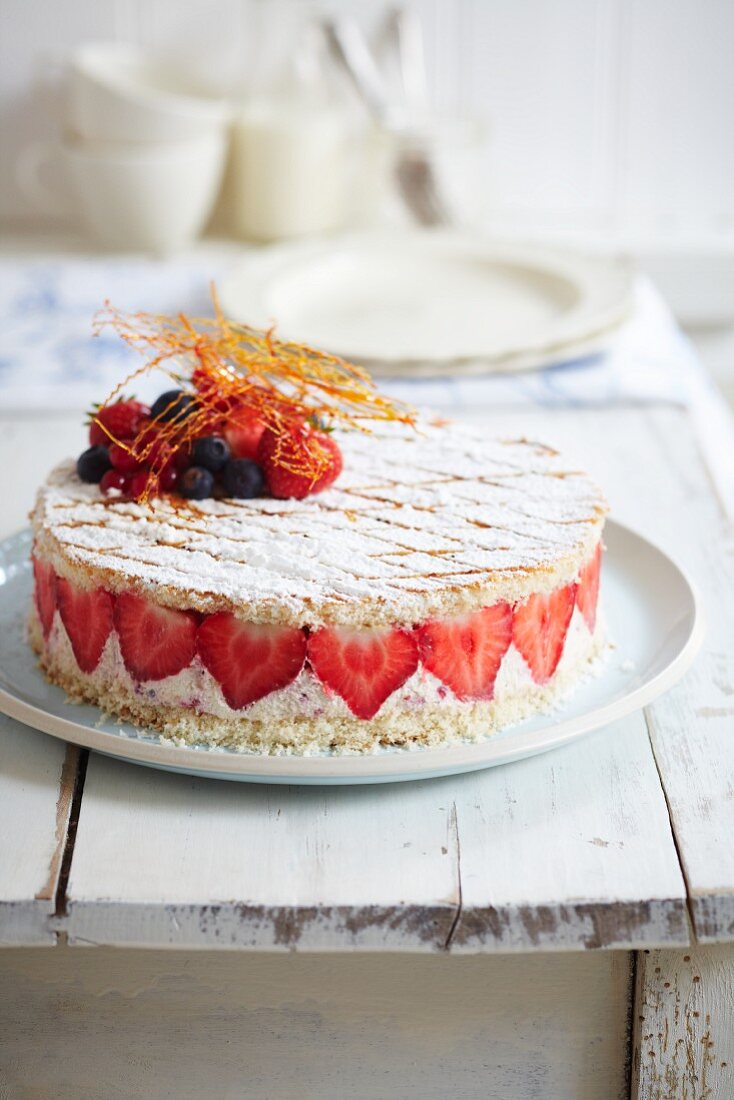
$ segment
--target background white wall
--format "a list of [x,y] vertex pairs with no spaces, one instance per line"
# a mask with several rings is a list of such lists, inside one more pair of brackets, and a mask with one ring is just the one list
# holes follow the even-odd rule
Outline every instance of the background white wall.
[[[424,20],[431,77],[437,105],[486,114],[492,131],[488,154],[488,221],[504,232],[575,240],[633,252],[658,276],[683,319],[715,326],[734,322],[734,2],[730,0],[415,0]],[[251,62],[257,7],[275,0],[0,0],[0,222],[7,226],[38,222],[14,183],[13,166],[19,149],[32,138],[50,136],[56,131],[57,98],[36,79],[78,42],[98,38],[132,39],[158,49],[186,53],[195,69],[228,90],[242,84]],[[373,22],[384,6],[375,0],[329,0],[315,7],[356,11]]]
[[[418,0],[427,31],[429,60],[438,103],[487,113],[490,121],[490,206],[495,219],[526,232],[591,232],[623,243],[716,250],[734,246],[734,6],[729,0]],[[131,38],[160,49],[185,51],[194,66],[227,87],[240,81],[250,61],[254,0],[0,0],[0,111],[4,155],[0,193],[0,219],[25,219],[30,214],[12,180],[13,155],[29,136],[50,134],[54,127],[54,100],[33,87],[47,62],[87,38]],[[372,19],[381,6],[373,0],[331,0],[330,8],[355,9]]]

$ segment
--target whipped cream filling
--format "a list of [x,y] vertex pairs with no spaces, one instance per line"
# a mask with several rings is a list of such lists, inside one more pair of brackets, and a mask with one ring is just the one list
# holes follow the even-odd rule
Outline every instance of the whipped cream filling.
[[[322,685],[307,664],[291,684],[238,711],[229,707],[217,682],[196,657],[190,666],[173,676],[160,680],[139,682],[132,678],[124,664],[116,632],[110,634],[97,668],[89,675],[78,668],[68,636],[57,610],[46,645],[49,654],[58,664],[94,686],[114,688],[151,703],[166,707],[179,707],[224,718],[242,718],[264,721],[291,719],[295,716],[312,719],[354,717],[342,698]],[[473,701],[464,702],[458,699],[449,688],[420,665],[415,673],[387,699],[378,713],[388,715],[392,712],[440,706],[460,707],[473,705]],[[574,608],[559,664],[550,683],[587,662],[601,628],[598,621],[593,635],[578,608]],[[494,699],[498,701],[521,694],[535,685],[530,671],[520,652],[511,644],[503,659],[495,682]]]

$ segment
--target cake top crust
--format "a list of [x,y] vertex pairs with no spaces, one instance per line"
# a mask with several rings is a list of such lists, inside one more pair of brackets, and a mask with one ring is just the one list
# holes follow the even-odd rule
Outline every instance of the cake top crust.
[[316,626],[331,623],[358,627],[413,623],[464,612],[505,600],[511,603],[575,579],[599,539],[607,507],[598,486],[549,447],[532,441],[487,439],[472,427],[423,419],[416,430],[398,424],[376,425],[372,433],[336,433],[344,458],[344,470],[334,487],[302,500],[251,499],[185,502],[166,496],[146,505],[103,497],[97,486],[81,483],[70,460],[57,467],[40,490],[32,517],[37,553],[50,560],[58,572],[84,587],[102,585],[115,593],[131,587],[168,606],[193,608],[206,613],[226,609],[247,620]]

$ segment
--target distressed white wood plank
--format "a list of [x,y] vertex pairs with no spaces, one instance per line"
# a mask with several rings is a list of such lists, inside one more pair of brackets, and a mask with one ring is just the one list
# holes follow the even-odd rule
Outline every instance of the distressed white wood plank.
[[0,538],[5,538],[28,525],[28,515],[32,507],[38,488],[45,480],[51,468],[69,455],[78,453],[87,445],[82,413],[63,413],[58,415],[28,414],[24,415],[10,414],[0,410],[0,460],[3,469],[13,469],[13,489],[3,493],[3,506],[0,510]]
[[451,782],[419,783],[399,787],[283,788],[200,780],[131,766],[91,754],[68,887],[68,918],[64,925],[72,942],[301,949],[327,947],[420,950],[442,948],[448,938],[458,903],[457,847]]
[[469,777],[456,813],[460,839],[461,913],[452,938],[452,950],[525,951],[529,950],[623,948],[642,944],[688,943],[685,893],[666,807],[641,713],[559,751]]
[[710,492],[695,443],[689,431],[680,431],[675,437],[662,417],[650,417],[664,453],[662,460],[671,473],[669,481],[678,491],[678,498],[660,510],[659,535],[671,549],[677,544],[680,559],[689,569],[699,587],[707,617],[707,633],[703,652],[684,682],[652,707],[649,720],[654,749],[668,798],[688,886],[697,938],[701,943],[734,939],[734,709],[734,531],[718,510]]
[[701,945],[685,953],[667,950],[640,953],[637,960],[635,1000],[633,1012],[634,1035],[632,1069],[632,1100],[730,1100],[734,1092],[734,945]]
[[54,739],[27,728],[0,714],[0,944],[52,944],[56,938],[48,922],[54,911],[55,896],[65,841],[79,752]]
[[661,407],[656,409],[612,409],[600,411],[504,414],[492,424],[503,423],[507,433],[520,430],[541,435],[579,457],[607,491],[614,516],[649,537],[687,568],[698,588],[707,620],[707,632],[701,654],[683,681],[647,710],[647,716],[654,752],[668,803],[679,853],[683,865],[697,938],[703,942],[734,940],[734,748],[734,539],[701,457],[691,421],[685,410]]
[[[642,715],[560,753],[471,776],[402,786],[321,790],[245,787],[161,775],[91,756],[69,883],[67,929],[71,942],[298,948],[399,947],[406,950],[443,948],[496,951],[627,946],[651,943],[687,943],[685,893]],[[461,841],[462,916],[452,931],[458,902],[457,827]]]
[[626,1095],[630,960],[623,952],[570,955],[470,957],[359,954],[289,955],[267,953],[58,949],[54,952],[0,951],[0,1028],[7,1095],[68,1100],[100,1095],[99,1082],[106,1082],[105,1100],[199,1100],[203,1097],[292,1100],[611,1100]]
[[628,461],[620,479],[609,481],[618,500],[617,513],[661,545],[688,569],[699,590],[708,623],[702,652],[684,680],[648,710],[648,721],[655,755],[663,782],[685,875],[697,938],[702,942],[734,939],[734,755],[734,535],[716,499],[687,414],[679,410],[658,410],[639,413],[626,419],[623,444]]

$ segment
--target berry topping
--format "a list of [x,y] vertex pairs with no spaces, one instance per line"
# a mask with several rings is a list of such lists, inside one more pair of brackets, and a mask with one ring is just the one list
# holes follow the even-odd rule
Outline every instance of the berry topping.
[[[268,487],[273,496],[280,499],[291,498],[301,499],[311,494],[323,491],[335,481],[342,469],[342,453],[333,437],[303,423],[280,434],[268,429],[263,433],[257,452],[258,463],[263,467]],[[314,467],[315,462],[320,470],[315,477],[303,472]]]
[[180,478],[180,473],[176,465],[175,461],[169,461],[163,468],[159,477],[159,486],[162,492],[171,492],[176,490],[177,484]]
[[600,577],[602,547],[600,541],[597,545],[594,555],[581,570],[576,591],[576,603],[583,616],[590,631],[593,632],[596,624],[598,597]]
[[127,495],[130,484],[130,475],[114,469],[110,469],[102,477],[100,483],[100,489],[104,494],[119,497]]
[[155,420],[165,422],[175,421],[183,422],[195,411],[196,401],[194,397],[181,390],[171,390],[165,392],[158,397],[151,408],[150,415]]
[[226,496],[239,499],[247,499],[259,496],[263,492],[265,485],[265,479],[261,467],[251,460],[244,458],[230,460],[225,467],[222,476],[222,484]]
[[125,441],[132,440],[138,434],[150,412],[147,406],[135,400],[121,400],[96,410],[91,414],[93,418],[89,429],[89,440],[92,445],[109,445],[111,437]]
[[191,461],[194,466],[201,467],[213,473],[219,472],[225,465],[230,456],[230,449],[226,440],[220,436],[212,435],[200,438],[194,441],[192,449]]
[[230,422],[225,425],[223,433],[231,451],[232,457],[253,459],[257,457],[258,446],[265,429],[265,422],[255,417],[241,412],[235,414]]
[[530,597],[526,603],[516,607],[513,616],[513,642],[527,663],[533,678],[539,684],[547,683],[554,673],[562,655],[565,641],[575,602],[575,585],[571,584],[547,594],[536,593]]
[[233,710],[241,709],[274,691],[285,687],[295,679],[303,667],[306,654],[306,641],[302,629],[247,623],[226,612],[220,612],[207,617],[199,628],[197,647],[202,662],[220,686],[226,701]]
[[419,628],[418,641],[421,660],[425,668],[448,686],[459,700],[492,699],[496,677],[503,658],[512,640],[512,611],[507,603],[499,603],[482,610],[442,621],[429,621]]
[[103,476],[111,467],[110,455],[107,447],[97,444],[84,451],[78,458],[76,468],[80,480],[89,483],[99,483]]
[[161,607],[132,592],[124,592],[116,598],[113,617],[124,663],[131,676],[140,681],[159,680],[178,673],[189,666],[196,652],[197,619],[194,613]]
[[113,468],[118,471],[125,473],[132,473],[139,469],[140,464],[136,458],[131,452],[116,444],[112,444],[109,449],[109,460]]
[[99,663],[104,648],[113,626],[113,610],[114,602],[112,596],[102,588],[85,590],[77,587],[63,577],[58,577],[58,603],[60,615],[70,641],[77,664],[84,673],[92,673]]
[[213,495],[214,487],[214,476],[210,471],[198,466],[192,466],[181,475],[178,482],[178,491],[183,497],[193,500],[207,499]]
[[129,483],[127,487],[127,495],[136,500],[143,496],[147,488],[150,475],[148,471],[144,470],[140,470],[130,476]]
[[35,586],[34,591],[36,606],[44,637],[48,638],[53,622],[54,615],[57,604],[57,577],[53,568],[50,564],[33,556],[32,560]]
[[309,660],[318,678],[345,701],[352,713],[362,719],[371,719],[390,695],[404,684],[418,667],[418,653],[415,637],[411,632],[398,628],[379,630],[353,630],[327,627],[318,630],[309,637],[307,649]]

